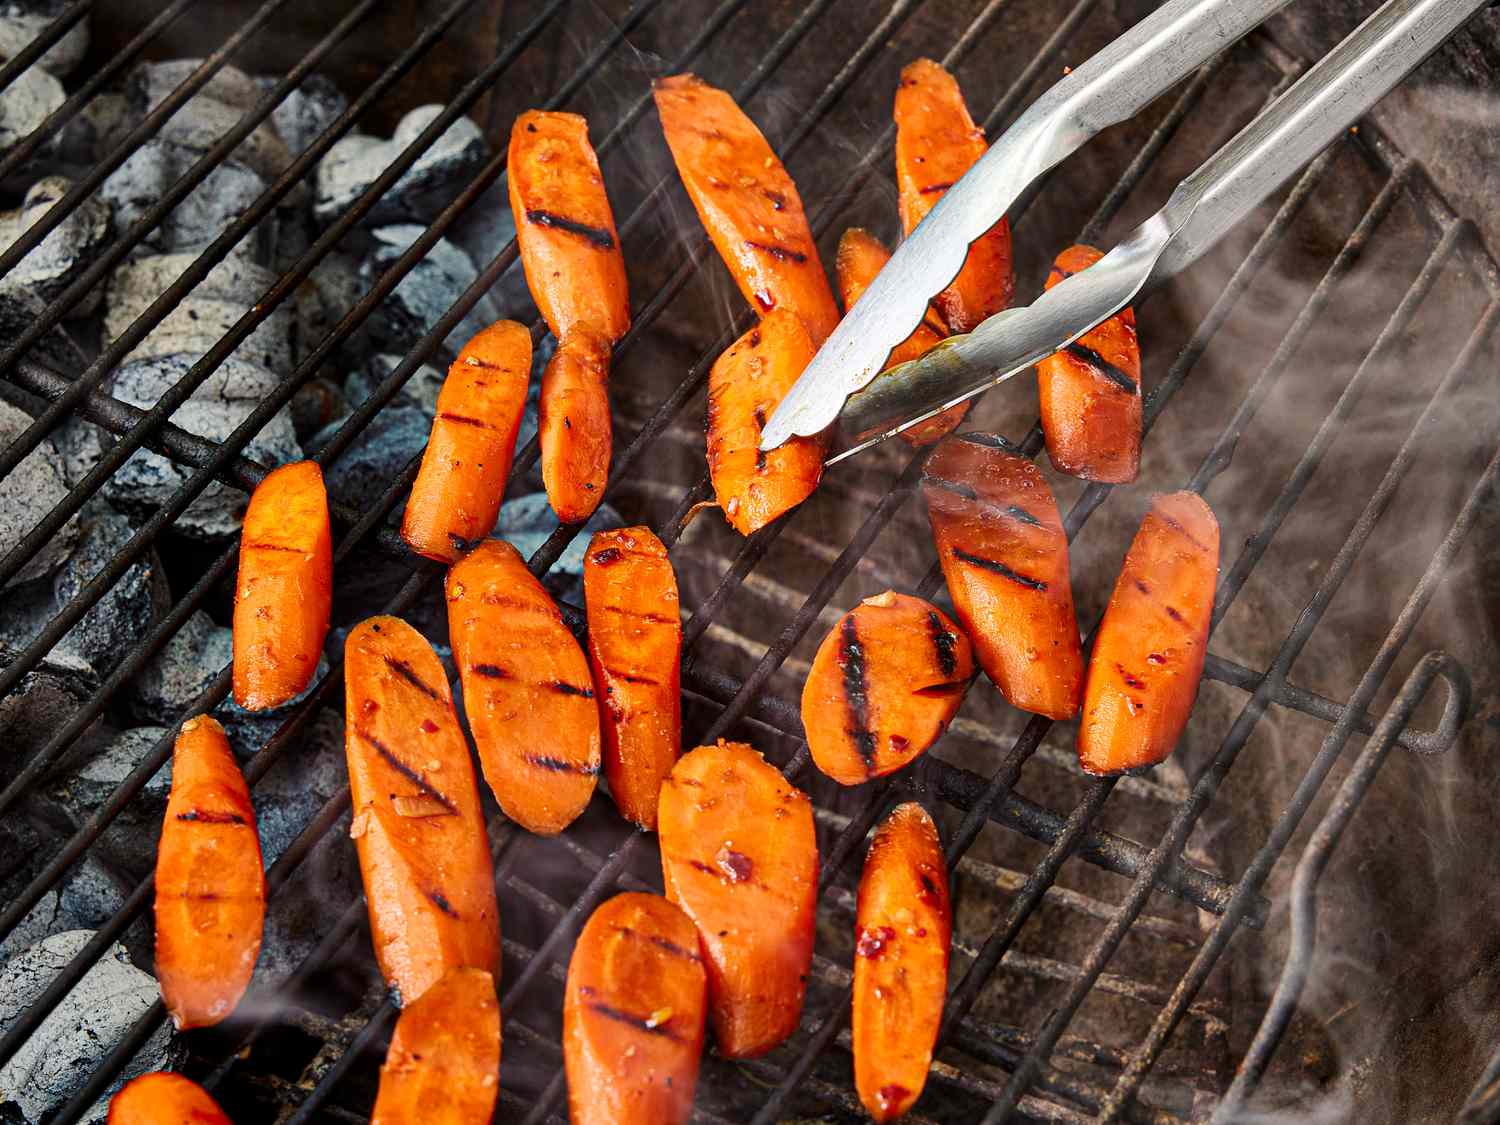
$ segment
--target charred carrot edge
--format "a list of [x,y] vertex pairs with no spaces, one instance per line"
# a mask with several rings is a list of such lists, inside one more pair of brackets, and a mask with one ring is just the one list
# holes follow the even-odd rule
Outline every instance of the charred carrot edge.
[[594,792],[601,763],[599,716],[588,662],[549,595],[511,544],[489,539],[449,569],[446,587],[450,639],[462,682],[466,711],[486,780],[504,812],[527,830],[544,835],[558,834],[584,810]]
[[604,496],[612,450],[612,426],[607,386],[610,346],[607,339],[580,327],[564,338],[546,368],[542,380],[539,407],[539,436],[543,482],[551,506],[561,523],[575,523],[587,519],[596,509]]
[[265,881],[254,811],[249,791],[221,725],[210,716],[200,715],[185,721],[174,745],[172,786],[159,843],[155,879],[156,969],[164,1005],[178,1030],[216,1025],[231,1013],[248,987],[261,945],[265,908]]
[[818,853],[810,800],[747,744],[720,741],[714,746],[697,748],[681,758],[661,788],[658,828],[667,897],[684,911],[697,927],[708,973],[710,1012],[720,1053],[733,1059],[761,1056],[784,1040],[798,1025],[813,948],[818,870]]
[[458,722],[449,686],[435,651],[415,629],[396,617],[367,618],[349,634],[345,644],[346,745],[353,815],[349,833],[356,843],[368,906],[373,944],[384,977],[408,1004],[415,1001],[452,969],[474,966],[498,977],[500,966],[500,930],[488,841],[467,743]]
[[1155,765],[1171,753],[1189,718],[1201,677],[1210,626],[1218,564],[1219,528],[1211,510],[1196,493],[1180,492],[1157,497],[1131,545],[1099,629],[1089,663],[1077,746],[1081,768],[1095,775],[1111,775]]
[[253,492],[243,521],[233,623],[233,685],[236,702],[248,710],[275,708],[305,690],[314,675],[329,624],[332,586],[332,548],[326,492],[320,467],[310,460],[279,467],[266,476]]
[[[1133,310],[1128,307],[1037,365],[1040,414],[1050,460],[1059,471],[1089,480],[1111,483],[1132,482],[1138,474],[1143,421],[1140,353]],[[1095,263],[1103,254],[1092,246],[1075,245],[1060,253],[1046,281],[1046,289]]]
[[[841,301],[846,313],[852,308],[890,258],[890,253],[876,237],[862,228],[854,227],[845,231],[840,240],[836,261],[836,276]],[[886,369],[918,358],[946,337],[946,329],[935,312],[929,309],[924,319],[907,339],[893,349],[886,363]],[[931,444],[953,430],[967,414],[970,403],[964,402],[901,432],[902,439],[914,446]]]
[[604,771],[614,799],[623,816],[647,830],[656,829],[659,788],[680,755],[681,722],[680,683],[681,628],[678,585],[664,544],[645,526],[597,532],[592,538],[584,562],[584,592],[588,620],[589,654],[599,706]]
[[[947,190],[988,150],[983,134],[971,118],[955,78],[939,64],[929,59],[918,59],[903,69],[895,100],[896,142],[896,170],[899,205],[904,232],[909,235]],[[974,243],[958,276],[934,301],[952,333],[970,332],[983,320],[1009,306],[1013,289],[1012,249],[1008,220],[1002,219]]]
[[1053,494],[1033,462],[1012,453],[998,436],[968,433],[952,436],[941,443],[925,466],[923,488],[937,551],[957,617],[973,641],[978,661],[1006,699],[1015,707],[1062,721],[1073,717],[1078,710],[1083,678],[1082,654],[1070,581],[1067,539]]
[[897,771],[928,750],[955,716],[975,672],[971,645],[964,632],[936,607],[918,598],[890,591],[865,599],[841,619],[820,644],[804,686],[800,710],[812,759],[825,774],[844,785],[853,785]]
[[431,435],[404,514],[401,536],[416,553],[443,562],[451,562],[493,530],[502,502],[527,393],[531,361],[531,335],[521,324],[502,320],[480,332],[466,344],[450,369],[438,397]]
[[921,1094],[928,1074],[944,1007],[951,932],[951,914],[947,873],[938,829],[922,805],[909,803],[897,807],[876,831],[867,854],[858,893],[852,1005],[852,1035],[856,1088],[863,1104],[876,1122],[891,1122],[906,1113]]
[[614,897],[597,908],[580,934],[570,962],[565,992],[563,1037],[571,1122],[575,1125],[679,1125],[690,1118],[704,1036],[706,1002],[706,977],[696,928],[680,909],[657,895],[629,893]]
[[467,1125],[491,1120],[498,1094],[501,1057],[501,1020],[493,976],[480,968],[454,968],[401,1011],[381,1071],[377,1097],[370,1125]]
[[107,1125],[231,1125],[230,1120],[209,1094],[191,1080],[175,1073],[158,1072],[141,1075],[125,1084],[110,1101]]
[[796,437],[768,453],[758,447],[765,422],[816,352],[812,340],[798,317],[778,309],[745,334],[717,359],[708,376],[707,456],[710,479],[726,519],[740,534],[748,536],[803,502],[816,488],[822,472],[824,445],[820,438]]
[[703,224],[745,298],[760,315],[786,308],[799,315],[816,344],[820,344],[836,326],[839,316],[797,188],[757,127],[727,93],[688,73],[657,80],[654,95],[666,139],[681,178]]

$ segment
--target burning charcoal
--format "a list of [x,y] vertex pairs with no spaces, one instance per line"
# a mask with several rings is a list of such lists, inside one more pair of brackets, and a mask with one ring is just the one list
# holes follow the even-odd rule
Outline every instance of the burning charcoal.
[[143,722],[176,723],[221,671],[230,664],[232,654],[231,631],[215,625],[205,613],[197,611],[185,622],[182,627],[145,667],[130,686],[126,705],[131,714]]
[[[44,440],[0,482],[0,543],[6,551],[20,541],[68,492],[62,457],[50,440]],[[12,580],[11,585],[50,573],[64,560],[78,536],[77,515],[33,555]],[[0,448],[7,447],[30,426],[32,418],[19,409],[0,400]]]
[[[362,219],[367,225],[404,220],[428,221],[455,196],[487,157],[487,147],[478,125],[461,116],[434,142]],[[398,125],[392,138],[387,141],[356,133],[347,135],[331,148],[317,166],[314,214],[319,223],[326,224],[340,217],[402,151],[441,113],[441,105],[428,105],[411,110]]]
[[[8,299],[15,291],[31,292],[44,301],[53,300],[90,264],[107,239],[110,228],[109,206],[91,196],[82,203],[0,280],[0,300]],[[0,247],[8,247],[49,211],[72,187],[72,181],[59,175],[37,181],[27,192],[21,207],[15,211],[0,213]],[[74,317],[89,314],[97,303],[100,291],[96,290],[83,301],[74,305],[69,314]]]
[[[303,81],[299,87],[291,92],[273,112],[272,119],[280,136],[293,156],[299,155],[317,139],[348,107],[347,100],[332,81],[321,75],[313,74]],[[274,83],[274,79],[266,78],[259,80],[262,89],[269,89]]]
[[[445,239],[440,239],[400,282],[371,317],[365,331],[381,350],[403,352],[416,338],[428,332],[477,278],[477,272],[467,255]],[[361,267],[361,282],[367,290],[425,229],[410,223],[379,228],[370,232],[377,245]],[[453,331],[454,344],[460,344],[487,326],[471,315]]]
[[[354,442],[324,473],[330,496],[345,504],[362,509],[377,500],[406,465],[425,448],[431,425],[430,418],[419,410],[398,400],[379,412],[361,432]],[[328,425],[310,441],[309,452],[318,451],[331,440],[342,422],[336,421]]]
[[[169,606],[169,595],[154,550],[130,566],[105,594],[67,634],[61,643],[82,656],[102,676],[109,674],[124,656],[136,649]],[[133,532],[127,520],[103,504],[85,508],[82,535],[76,547],[53,581],[56,608],[61,611],[124,547]]]
[[[267,184],[259,173],[241,164],[228,163],[217,166],[146,238],[143,244],[159,251],[172,252],[202,249],[214,240],[266,190]],[[106,179],[99,192],[113,207],[117,226],[123,230],[135,223],[191,166],[201,154],[156,137],[139,147]],[[231,256],[264,261],[267,252],[257,243],[257,236],[270,230],[264,221],[253,234],[239,242]]]
[[[158,135],[160,139],[200,155],[218,142],[261,97],[254,80],[233,67],[223,67],[167,121]],[[131,109],[140,118],[173,92],[202,62],[195,58],[143,64],[131,76],[128,92]],[[241,164],[268,180],[276,178],[291,162],[290,150],[269,121],[258,126],[231,155],[230,161]]]
[[[0,1096],[12,1102],[29,1121],[38,1121],[65,1103],[159,996],[156,979],[132,965],[123,946],[115,944],[94,964],[0,1070]],[[0,1033],[4,1033],[94,936],[94,930],[74,930],[48,937],[8,961],[0,972]],[[155,1032],[109,1090],[109,1094],[137,1074],[168,1067],[171,1062],[169,1027],[165,1024]],[[103,1120],[108,1094],[83,1119]]]
[[[0,58],[10,59],[37,38],[69,6],[66,0],[5,0],[0,6]],[[69,74],[83,58],[89,48],[89,18],[86,14],[40,57],[36,65],[60,78]]]
[[[535,493],[509,501],[503,506],[493,535],[511,543],[527,558],[544,543],[559,525],[544,493]],[[553,595],[582,605],[582,576],[585,551],[594,531],[623,526],[623,519],[608,505],[602,503],[563,552],[544,580]]]
[[41,68],[33,66],[22,72],[0,94],[0,156],[5,153],[39,127],[47,117],[62,105],[65,100],[64,90],[57,78]]

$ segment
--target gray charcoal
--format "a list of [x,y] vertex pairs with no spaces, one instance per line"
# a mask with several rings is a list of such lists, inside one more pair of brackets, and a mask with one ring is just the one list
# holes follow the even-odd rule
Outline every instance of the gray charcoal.
[[349,405],[339,387],[328,379],[318,378],[303,385],[293,396],[289,404],[289,408],[297,438],[305,444],[319,431],[330,423],[346,417],[350,413]]
[[[358,508],[369,506],[381,496],[411,459],[420,454],[425,447],[430,431],[430,419],[419,410],[407,405],[393,404],[377,414],[361,432],[354,442],[325,472],[325,480],[331,497],[342,503]],[[321,449],[334,435],[341,423],[335,421],[314,437],[309,446],[310,451]]]
[[[256,786],[253,795],[257,826],[265,863],[269,865],[288,848],[327,800],[339,792],[348,782],[341,713],[331,708],[321,708],[296,741]],[[265,740],[263,736],[251,746],[236,737],[235,750],[243,755],[247,750],[258,750]]]
[[[444,374],[428,364],[422,364],[406,381],[391,401],[391,405],[406,405],[418,410],[430,420],[435,414],[437,398],[444,380]],[[350,375],[345,384],[345,394],[350,404],[357,407],[369,398],[372,393],[405,359],[401,356],[383,353],[373,356],[365,368]]]
[[[8,0],[0,5],[0,58],[11,59],[44,32],[68,7],[66,0]],[[66,76],[75,68],[87,52],[90,41],[89,16],[85,14],[37,60],[36,65],[59,77]]]
[[[478,270],[483,270],[514,240],[516,232],[512,214],[504,201],[506,193],[503,183],[494,189],[495,200],[468,208],[449,229],[447,237],[468,255]],[[518,257],[476,307],[473,313],[489,323],[499,319],[519,319],[531,317],[535,307],[527,285],[522,265]]]
[[60,913],[73,927],[92,928],[103,926],[124,906],[127,896],[134,887],[127,887],[127,882],[118,872],[111,870],[94,855],[90,854],[67,876],[58,899]]
[[[62,643],[81,655],[102,677],[112,671],[124,656],[136,649],[167,609],[170,600],[165,579],[153,549],[129,567],[121,577],[66,635]],[[57,609],[63,609],[123,548],[133,533],[127,519],[102,504],[85,508],[82,533],[77,545],[54,579],[53,586]]]
[[[478,277],[472,262],[464,252],[445,239],[439,239],[413,268],[407,273],[370,318],[366,329],[372,342],[382,351],[404,353],[414,340],[427,333]],[[376,245],[362,266],[361,277],[366,289],[425,231],[412,223],[378,228],[370,232]],[[457,346],[487,326],[471,313],[454,331],[453,340]]]
[[[511,542],[525,559],[538,549],[560,525],[544,493],[534,493],[507,502],[503,505],[493,536]],[[589,539],[595,531],[624,526],[622,517],[606,504],[601,504],[564,551],[544,579],[554,595],[581,605],[583,563]]]
[[57,152],[60,159],[70,164],[93,165],[119,145],[134,123],[124,94],[102,92],[97,94],[70,120],[63,126],[57,142]]
[[180,720],[194,702],[230,663],[232,654],[231,630],[217,626],[202,610],[193,614],[131,684],[126,705],[132,716],[144,723],[174,723]]
[[[404,220],[428,221],[459,192],[487,157],[487,148],[480,128],[467,118],[460,117],[424,152],[361,220],[369,225]],[[350,133],[335,144],[318,164],[314,213],[319,223],[329,223],[345,213],[384,170],[443,110],[438,104],[414,108],[400,121],[390,141]]]
[[[315,350],[327,334],[364,294],[358,257],[335,250],[324,257],[313,269],[306,281],[297,288],[294,298],[294,354],[299,363]],[[341,346],[341,351],[358,353],[363,349],[360,332],[351,340],[346,340]]]
[[[61,293],[90,265],[107,240],[110,229],[110,208],[97,197],[90,197],[77,207],[9,272],[0,281],[0,300],[7,299],[16,291],[27,291],[48,303]],[[63,176],[51,176],[38,181],[26,193],[22,206],[14,211],[0,213],[0,248],[8,248],[47,213],[72,187],[72,181]],[[75,317],[91,313],[99,300],[102,287],[73,305],[69,315]]]
[[[321,75],[310,76],[286,97],[273,113],[272,119],[279,134],[293,156],[299,155],[315,141],[348,107],[347,100],[332,81]],[[269,89],[274,83],[274,79],[260,79],[261,89]]]
[[[239,120],[261,97],[255,82],[235,67],[223,67],[169,119],[158,134],[159,139],[202,155],[238,124]],[[200,66],[202,60],[187,59],[144,64],[133,71],[127,92],[132,110],[139,119],[167,97]],[[292,162],[290,152],[272,124],[264,121],[231,153],[230,160],[251,169],[267,180],[275,179]]]
[[[0,734],[9,746],[29,751],[39,748],[76,715],[97,689],[100,683],[92,669],[81,659],[58,645],[0,701]],[[30,755],[11,753],[0,759],[0,778],[12,778]],[[6,666],[15,658],[16,650],[0,646],[0,667]]]
[[58,79],[40,67],[30,67],[15,78],[0,94],[0,156],[7,152],[41,125],[47,117],[65,102],[65,92]]
[[[0,944],[0,967],[17,954],[52,934],[78,927],[64,923],[59,903],[58,890],[49,889],[29,912]],[[0,1115],[0,1123],[6,1120]]]
[[[0,483],[0,542],[7,550],[22,539],[66,495],[68,488],[62,457],[50,439],[44,439]],[[78,520],[76,514],[21,568],[10,584],[23,582],[51,573],[67,556],[78,536]],[[0,448],[7,448],[32,424],[31,416],[0,400]]]
[[[267,182],[253,169],[233,162],[217,166],[146,236],[141,245],[160,252],[180,252],[205,248],[254,203],[267,187]],[[118,229],[126,230],[141,218],[199,158],[196,152],[155,137],[133,152],[102,184],[99,192],[113,208]],[[240,240],[230,256],[260,262],[267,254],[261,242],[269,230],[269,220],[263,220],[254,233]],[[182,266],[197,255],[188,255]]]
[[[46,795],[81,823],[108,799],[144,758],[172,730],[164,726],[142,726],[115,732],[103,740],[102,745],[89,746],[90,757],[79,766],[58,769],[58,779],[50,785]],[[121,813],[120,819],[136,825],[143,821],[159,821],[170,792],[171,767],[170,760],[149,780],[142,791]]]
[[53,434],[53,441],[61,456],[66,480],[70,487],[76,487],[98,463],[113,440],[104,430],[93,423],[70,414]]

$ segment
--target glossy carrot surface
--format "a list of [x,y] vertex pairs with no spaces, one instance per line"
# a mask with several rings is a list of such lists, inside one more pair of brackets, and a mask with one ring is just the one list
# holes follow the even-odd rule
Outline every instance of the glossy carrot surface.
[[544,371],[539,404],[539,437],[543,483],[553,510],[563,524],[586,520],[597,508],[605,492],[612,450],[612,426],[608,393],[610,346],[605,338],[580,327],[564,338]]
[[176,1073],[156,1072],[142,1075],[130,1081],[111,1098],[108,1115],[108,1125],[231,1125],[230,1120],[207,1092],[190,1080]]

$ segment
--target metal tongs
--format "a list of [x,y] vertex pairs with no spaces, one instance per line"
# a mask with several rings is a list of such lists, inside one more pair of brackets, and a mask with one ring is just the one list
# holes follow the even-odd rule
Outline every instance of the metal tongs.
[[889,352],[915,329],[932,299],[957,276],[971,244],[995,224],[1032,183],[1105,127],[1125,120],[1284,5],[1288,0],[1171,0],[1043,94],[945,195],[900,247],[783,399],[764,428],[761,447],[769,451],[797,435],[817,435],[837,419],[856,443],[829,458],[837,462],[1002,382],[1062,348],[1195,261],[1238,221],[1343,132],[1490,0],[1389,0],[1177,187],[1165,206],[1093,266],[1060,282],[1031,304],[994,314],[969,334],[951,337],[922,356],[882,373]]

